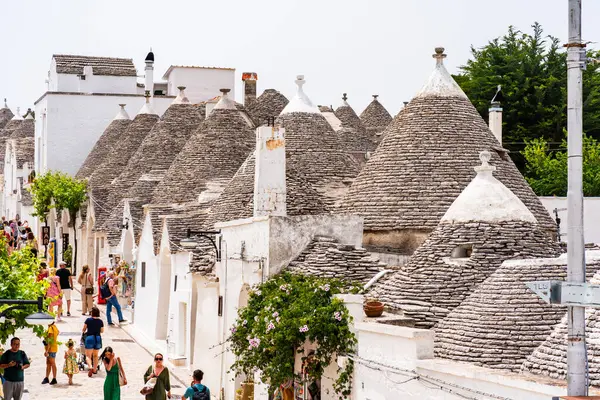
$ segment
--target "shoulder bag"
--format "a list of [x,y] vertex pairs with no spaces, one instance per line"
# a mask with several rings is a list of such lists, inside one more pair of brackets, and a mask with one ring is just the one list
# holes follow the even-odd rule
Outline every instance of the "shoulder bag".
[[86,274],[85,279],[84,277],[85,290],[85,294],[88,295],[93,295],[94,293],[94,287],[92,283],[92,286],[88,286],[89,282],[89,274]]
[[119,357],[117,357],[117,362],[119,370],[118,372],[119,376],[119,384],[120,386],[124,386],[126,383],[126,379],[124,371],[122,366],[121,361]]
[[[150,378],[145,384],[143,388],[140,390],[140,394],[144,395],[148,395],[152,394],[155,386],[157,382],[157,377],[153,377],[155,378]],[[153,371],[153,367],[149,367],[149,371]]]

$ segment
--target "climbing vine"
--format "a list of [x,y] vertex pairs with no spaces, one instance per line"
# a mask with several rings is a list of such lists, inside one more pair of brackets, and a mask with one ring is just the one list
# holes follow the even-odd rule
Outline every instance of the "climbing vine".
[[[247,306],[238,310],[238,318],[231,330],[229,341],[231,351],[235,354],[236,360],[232,366],[237,375],[244,374],[251,377],[255,371],[260,371],[263,383],[270,385],[271,392],[294,379],[300,381],[320,379],[326,367],[337,360],[337,356],[352,353],[357,342],[356,338],[350,327],[352,318],[341,300],[333,296],[349,289],[346,283],[335,280],[283,273],[250,290]],[[338,372],[338,378],[333,385],[340,399],[350,395],[353,365],[350,360]],[[304,353],[304,347],[306,343],[319,344],[312,355],[302,357],[303,374],[296,373],[294,366],[296,354]]]

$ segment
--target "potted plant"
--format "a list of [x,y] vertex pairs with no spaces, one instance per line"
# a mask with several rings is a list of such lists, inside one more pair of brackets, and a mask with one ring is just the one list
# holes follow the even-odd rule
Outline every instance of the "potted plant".
[[363,305],[363,309],[367,317],[377,317],[381,316],[384,310],[384,303],[374,299],[368,299]]

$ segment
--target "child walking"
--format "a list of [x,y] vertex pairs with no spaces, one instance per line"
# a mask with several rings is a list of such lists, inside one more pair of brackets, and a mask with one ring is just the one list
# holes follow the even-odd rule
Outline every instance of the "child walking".
[[67,375],[69,380],[69,385],[73,385],[73,375],[79,373],[79,369],[77,363],[77,356],[76,351],[74,347],[74,341],[70,338],[67,343],[68,350],[65,352],[64,357],[65,361],[63,369],[63,373]]

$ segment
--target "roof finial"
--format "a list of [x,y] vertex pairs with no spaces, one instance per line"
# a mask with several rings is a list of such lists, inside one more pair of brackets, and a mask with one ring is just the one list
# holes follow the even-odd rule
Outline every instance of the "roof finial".
[[20,116],[21,115],[20,111],[20,107],[18,107],[16,108],[17,112],[17,115]]
[[436,59],[436,64],[443,64],[443,59],[447,57],[446,53],[445,55],[444,52],[444,47],[436,47],[435,49],[435,53],[432,57]]
[[480,152],[479,157],[480,161],[482,162],[481,166],[478,166],[474,168],[476,172],[480,173],[481,172],[490,172],[490,173],[496,170],[496,167],[489,164],[489,162],[491,159],[491,154],[488,150],[484,150]]
[[123,111],[125,108],[126,104],[123,103],[119,104],[119,105]]
[[223,96],[227,96],[228,94],[228,93],[232,90],[227,88],[224,88],[220,89],[220,91],[221,92]]
[[186,104],[190,103],[188,98],[186,96],[184,90],[187,88],[184,86],[179,86],[176,88],[180,91],[179,92],[176,98],[173,102],[172,104]]
[[7,100],[5,97],[4,99],[4,108],[8,108],[7,104]]
[[145,90],[145,94],[144,96],[146,99],[146,104],[149,104],[150,100],[150,92],[149,90]]
[[343,95],[342,99],[345,103],[347,101],[348,97],[347,98],[347,93],[343,93]]
[[379,95],[377,94],[373,94],[372,96],[374,100],[378,100],[377,99]]
[[302,91],[302,88],[306,81],[304,79],[304,75],[297,75],[295,82],[297,84],[299,92],[300,91]]

